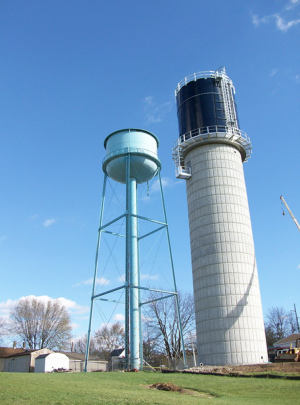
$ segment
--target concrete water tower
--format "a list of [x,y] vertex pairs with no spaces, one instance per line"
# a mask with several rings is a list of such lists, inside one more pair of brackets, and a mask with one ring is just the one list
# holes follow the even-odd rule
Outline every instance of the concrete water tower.
[[179,129],[179,137],[173,148],[173,157],[176,167],[176,177],[186,179],[194,295],[196,319],[198,358],[199,362],[209,365],[238,364],[250,364],[268,361],[262,309],[249,209],[243,169],[243,163],[249,159],[251,154],[251,141],[244,132],[239,129],[233,83],[226,74],[224,67],[216,71],[200,72],[187,77],[179,83],[175,91]]
[[[97,246],[91,301],[90,315],[85,363],[85,372],[89,355],[89,346],[93,312],[94,300],[109,301],[103,297],[118,290],[125,289],[125,369],[143,369],[142,324],[141,310],[143,305],[163,299],[175,297],[181,334],[181,341],[183,349],[184,361],[186,363],[177,292],[168,227],[160,175],[161,163],[156,151],[159,145],[159,139],[151,132],[139,129],[123,129],[115,132],[107,136],[104,142],[106,153],[102,166],[104,177]],[[165,229],[168,244],[173,283],[173,291],[163,291],[142,286],[140,282],[139,241]],[[118,287],[95,295],[95,285],[97,277],[98,259],[102,233],[107,233],[125,239],[125,283]],[[154,218],[149,218],[139,215],[138,210],[137,185],[150,181],[154,176],[158,176],[161,196],[164,221],[159,221]],[[124,213],[103,225],[103,217],[107,178],[108,177],[115,181],[126,185],[126,209]],[[126,236],[109,231],[109,227],[124,217],[126,218]],[[142,303],[140,290],[160,293],[159,298]],[[151,222],[156,228],[145,234],[140,234],[139,220]]]

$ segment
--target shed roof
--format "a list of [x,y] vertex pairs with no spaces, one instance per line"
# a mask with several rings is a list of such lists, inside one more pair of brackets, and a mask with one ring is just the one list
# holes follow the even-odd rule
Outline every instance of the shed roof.
[[52,353],[45,353],[47,354],[42,354],[37,357],[36,360],[39,359],[45,358],[46,357]]
[[8,357],[8,356],[12,355],[16,355],[16,354],[24,352],[25,350],[21,348],[16,348],[0,347],[0,358]]
[[[69,352],[56,352],[58,353],[66,355],[69,359],[70,360],[75,360],[84,361],[85,359],[85,353]],[[107,363],[107,361],[99,359],[97,356],[89,354],[89,361],[96,361],[103,362]]]
[[42,354],[37,357],[36,360],[45,358],[49,356],[54,357],[56,357],[54,356],[62,358],[66,357],[68,358],[65,353],[57,352],[52,352],[50,353]]
[[7,358],[12,357],[17,357],[29,355],[34,352],[38,351],[39,349],[23,350],[22,348],[22,352],[16,353],[14,352],[13,354],[6,356]]
[[300,339],[300,333],[294,333],[290,335],[285,338],[282,339],[274,343],[273,346],[277,345],[281,345],[287,343],[294,342],[297,340],[295,339]]
[[120,348],[118,349],[114,349],[110,354],[111,357],[120,356],[125,349],[124,348]]

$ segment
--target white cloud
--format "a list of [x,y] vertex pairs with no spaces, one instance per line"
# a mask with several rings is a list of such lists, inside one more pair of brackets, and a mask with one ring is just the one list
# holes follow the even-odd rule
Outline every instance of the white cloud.
[[298,269],[300,269],[300,263],[298,266]]
[[6,301],[0,302],[0,315],[6,317],[8,317],[10,312],[15,304],[19,301],[17,300],[13,300],[9,299]]
[[80,325],[75,323],[71,323],[71,326],[73,330],[79,328],[80,326]]
[[[152,280],[158,280],[159,278],[159,276],[157,275],[153,275],[145,274],[141,273],[140,275],[140,279],[143,280],[147,279]],[[118,277],[117,281],[124,283],[125,281],[125,274],[121,275],[123,276]]]
[[[149,201],[149,199],[152,193],[160,192],[159,178],[156,178],[151,181],[149,189],[149,196],[148,193],[144,193],[140,198],[139,196],[139,201]],[[179,179],[174,180],[170,178],[166,177],[161,177],[163,191],[165,191],[167,187],[168,188],[176,187],[181,185],[184,184],[184,180],[177,180]]]
[[[109,284],[110,281],[108,279],[102,278],[96,278],[96,282],[95,283],[99,285],[104,285]],[[83,284],[90,285],[93,283],[93,278],[83,281]]]
[[290,0],[288,4],[285,7],[286,10],[290,10],[294,8],[296,6],[300,4],[300,0]]
[[300,0],[290,0],[281,11],[267,16],[261,17],[257,15],[252,15],[252,23],[257,27],[263,24],[269,23],[273,21],[279,30],[285,33],[291,28],[296,25],[300,24],[300,18],[295,18],[295,10],[291,11],[300,5]]
[[252,21],[255,26],[259,26],[263,23],[267,23],[271,20],[273,16],[267,16],[260,18],[259,19],[258,15],[252,15]]
[[[92,285],[93,281],[93,278],[91,278],[77,283],[72,286],[72,287],[76,287],[84,285]],[[106,285],[110,283],[110,281],[108,279],[104,278],[96,278],[96,285]]]
[[153,101],[153,97],[149,96],[144,99],[144,110],[146,114],[147,124],[158,123],[156,122],[161,122],[166,114],[171,111],[172,107],[172,103],[170,102],[166,102],[162,104],[158,105]]
[[87,316],[76,316],[76,319],[81,320],[89,320],[89,315],[85,315]]
[[[57,299],[61,301],[61,302],[66,308],[68,310],[73,314],[75,315],[80,314],[78,315],[84,314],[89,312],[90,308],[89,306],[82,306],[78,304],[74,301],[61,297]],[[45,297],[51,299],[53,299],[49,297]],[[36,297],[39,298],[41,297]]]
[[275,68],[271,71],[270,75],[271,77],[275,75],[276,75],[276,74],[278,70],[279,69]]
[[0,237],[0,245],[1,243],[1,242],[5,240],[6,238],[7,237],[4,236]]
[[141,274],[140,275],[140,279],[143,280],[158,280],[159,278],[159,276],[157,275]]
[[291,27],[300,23],[300,19],[294,20],[288,21],[290,22],[285,22],[285,21],[279,14],[275,14],[274,16],[276,20],[276,24],[277,28],[283,32],[287,32]]
[[[19,300],[26,298],[35,298],[46,302],[50,300],[54,300],[56,299],[45,295],[44,296],[40,296],[28,295],[30,296],[25,296],[18,298],[20,299],[14,300],[9,299],[6,301],[0,302],[0,315],[6,317],[8,317],[11,310],[12,310],[13,306],[17,304]],[[58,298],[58,299],[66,308],[72,315],[83,314],[88,313],[90,309],[88,306],[82,306],[76,303],[76,302],[63,297]]]
[[32,220],[35,219],[38,217],[38,214],[36,214],[34,215],[28,219]]
[[123,321],[125,320],[125,316],[122,314],[116,314],[113,318],[114,320],[118,322]]
[[300,75],[296,75],[295,77],[295,81],[297,84],[300,83]]
[[[161,179],[163,191],[164,190],[167,188],[172,187],[178,184],[178,181],[176,181],[170,178],[166,177],[162,177]],[[150,193],[157,192],[161,191],[160,190],[160,188],[159,179],[156,179],[156,180],[152,182],[150,189]]]
[[43,224],[45,226],[43,227],[48,227],[55,223],[57,220],[55,219],[47,219],[49,220],[45,220]]
[[252,22],[255,26],[259,26],[260,25],[260,21],[257,15],[252,15]]

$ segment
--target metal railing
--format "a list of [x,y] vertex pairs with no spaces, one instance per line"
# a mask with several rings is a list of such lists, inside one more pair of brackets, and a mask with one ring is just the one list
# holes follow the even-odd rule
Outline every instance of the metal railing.
[[246,162],[251,156],[252,151],[252,147],[250,139],[245,132],[235,127],[219,126],[209,126],[205,127],[199,128],[181,135],[176,141],[173,146],[172,153],[172,158],[174,161],[176,167],[175,169],[176,177],[185,179],[189,178],[192,174],[189,168],[185,167],[182,152],[185,148],[195,143],[214,141],[218,139],[236,143],[244,149],[246,154],[244,161]]
[[185,77],[182,81],[179,82],[176,88],[175,93],[175,97],[176,97],[181,88],[191,81],[195,81],[201,78],[207,79],[208,78],[216,78],[214,79],[220,78],[224,79],[226,83],[230,83],[233,88],[234,88],[233,83],[229,77],[226,74],[225,68],[221,68],[215,71],[210,71],[198,72]]
[[186,133],[180,136],[175,143],[173,147],[173,150],[179,147],[183,147],[192,142],[198,141],[206,141],[210,139],[217,139],[215,138],[225,139],[239,144],[245,149],[246,153],[246,161],[250,158],[252,151],[252,147],[250,139],[245,132],[239,129],[234,127],[220,126],[208,126],[206,127],[198,128],[192,131]]

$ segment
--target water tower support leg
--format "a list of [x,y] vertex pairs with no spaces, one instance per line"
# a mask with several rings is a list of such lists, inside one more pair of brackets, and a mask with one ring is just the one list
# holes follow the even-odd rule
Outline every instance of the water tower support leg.
[[[139,318],[139,349],[140,367],[141,372],[143,369],[143,343],[142,324],[142,315],[141,296],[141,290],[139,287],[138,292],[138,298]],[[138,237],[137,242],[138,264],[138,285],[140,288],[140,271],[139,252],[139,223],[137,220],[137,233]]]
[[98,258],[101,236],[101,229],[103,221],[104,204],[105,200],[105,195],[107,179],[107,175],[105,173],[104,175],[104,179],[101,204],[100,215],[99,223],[98,236],[96,251],[95,263],[94,274],[92,290],[91,303],[90,311],[89,324],[88,332],[87,337],[86,350],[85,359],[84,372],[87,372],[87,364],[89,356],[89,350],[90,338],[92,321],[93,309],[95,290],[95,283],[97,275],[98,262]]
[[178,299],[176,282],[174,268],[172,253],[171,248],[170,239],[167,220],[165,205],[162,186],[160,170],[158,172],[160,188],[162,201],[164,216],[164,221],[166,224],[166,229],[168,244],[169,249],[169,253],[171,264],[173,280],[175,295],[178,320],[180,332],[182,349],[185,367],[187,367],[187,363],[185,349],[183,334],[181,319],[180,312],[179,303]]
[[136,217],[137,213],[137,186],[136,179],[130,177],[129,184],[129,190],[130,194],[129,205],[129,226],[130,230],[129,235],[130,250],[129,248],[130,262],[129,260],[130,266],[130,341],[131,369],[139,369],[140,364],[139,353],[140,348],[139,343],[140,336],[139,327],[140,322],[139,315],[139,308],[138,289],[133,287],[139,287],[138,264],[138,239],[137,224],[138,218]]
[[125,362],[124,366],[125,370],[130,369],[129,364],[129,292],[130,276],[129,278],[130,271],[129,267],[130,259],[129,250],[130,252],[129,237],[130,233],[129,224],[129,217],[130,195],[129,189],[130,169],[130,155],[127,155],[126,158],[126,247],[125,270]]

